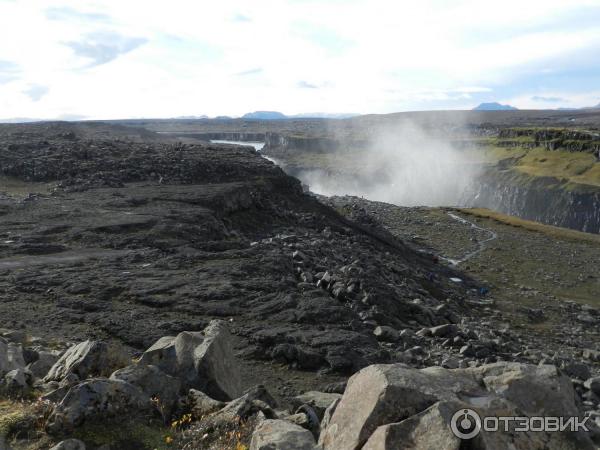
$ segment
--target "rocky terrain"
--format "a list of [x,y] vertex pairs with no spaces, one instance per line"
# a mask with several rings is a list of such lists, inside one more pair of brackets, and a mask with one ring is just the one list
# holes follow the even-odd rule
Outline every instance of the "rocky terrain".
[[[561,242],[549,248],[544,234],[527,235],[533,241],[522,249],[523,265],[540,258],[536,272],[522,269],[519,276],[540,281],[532,284],[513,278],[521,266],[513,263],[514,253],[501,258],[497,265],[490,249],[501,253],[521,242],[525,232],[511,226],[490,232],[486,223],[475,228],[445,213],[399,208],[354,198],[319,198],[303,192],[299,182],[259,155],[253,148],[202,143],[189,136],[184,142],[145,131],[102,123],[8,125],[0,127],[0,448],[141,448],[325,449],[464,448],[465,443],[447,432],[454,409],[471,407],[489,416],[502,410],[527,415],[587,416],[591,432],[520,434],[515,432],[482,434],[468,442],[470,448],[594,448],[600,417],[598,326],[600,313],[588,298],[597,297],[597,244],[589,241]],[[547,263],[557,251],[579,272],[565,281],[561,269]],[[578,289],[579,296],[566,303],[560,289]]]

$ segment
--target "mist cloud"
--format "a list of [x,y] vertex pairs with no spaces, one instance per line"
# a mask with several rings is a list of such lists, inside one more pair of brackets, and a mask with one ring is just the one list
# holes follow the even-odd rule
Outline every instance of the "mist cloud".
[[[440,138],[436,138],[422,128],[406,121],[400,125],[378,129],[364,150],[347,154],[342,150],[331,159],[330,169],[305,171],[296,175],[309,186],[311,191],[325,195],[353,195],[403,206],[453,206],[460,205],[465,192],[475,180],[479,172],[478,166],[472,162],[465,151]],[[354,173],[343,168],[336,169],[336,165],[355,168]],[[344,158],[353,158],[347,166],[343,164]]]

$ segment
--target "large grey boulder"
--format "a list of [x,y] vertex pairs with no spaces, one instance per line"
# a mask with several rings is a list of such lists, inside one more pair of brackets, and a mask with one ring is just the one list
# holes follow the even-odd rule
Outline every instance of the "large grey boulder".
[[181,380],[183,389],[187,390],[191,388],[201,390],[215,399],[225,401],[238,397],[241,393],[241,376],[239,366],[233,352],[233,340],[225,321],[214,320],[201,332],[183,332],[175,337],[162,337],[143,354],[139,363],[156,366],[166,373]]
[[22,369],[15,369],[5,374],[3,381],[3,387],[10,393],[22,393],[29,388],[28,379],[30,376]]
[[93,376],[104,375],[108,375],[117,368],[127,365],[130,359],[122,348],[100,341],[90,341],[89,340],[80,343],[68,349],[56,363],[52,367],[44,378],[44,382],[55,381],[59,381],[70,374],[75,374],[82,380]]
[[179,397],[181,382],[176,378],[166,374],[155,366],[139,364],[134,364],[115,371],[110,377],[111,380],[121,380],[127,382],[140,388],[149,398],[153,398],[159,408],[166,417],[170,417],[173,408]]
[[[324,411],[323,418],[321,419],[320,428],[321,430],[325,430],[328,426],[335,411],[341,400],[341,397],[336,400]],[[320,442],[320,436],[319,438],[319,444]]]
[[594,378],[590,378],[584,382],[584,386],[595,394],[600,396],[600,377],[592,377]]
[[402,364],[368,366],[350,378],[344,394],[326,430],[321,433],[320,442],[325,449],[340,450],[361,448],[378,426],[398,422],[405,418],[419,413],[440,400],[453,400],[458,392],[470,392],[484,396],[484,392],[474,378],[440,368],[430,368],[422,370],[411,369]]
[[[537,366],[515,363],[497,363],[474,368],[449,370],[437,367],[418,370],[399,364],[369,366],[351,377],[345,392],[319,438],[319,442],[325,450],[356,450],[362,448],[370,450],[411,449],[455,449],[461,447],[448,433],[452,414],[461,409],[473,409],[482,416],[578,416],[574,390],[569,379],[553,366]],[[477,450],[511,448],[518,449],[561,450],[594,449],[589,436],[584,433],[550,433],[540,432],[532,433],[482,432],[474,440]]]
[[322,420],[326,409],[334,402],[342,397],[342,394],[321,392],[315,391],[309,391],[291,399],[292,408],[296,409],[304,404],[309,405],[315,412],[319,420]]
[[69,439],[62,441],[49,450],[86,450],[85,444],[81,441],[77,439]]
[[59,359],[59,355],[57,352],[47,351],[38,351],[38,359],[27,366],[28,370],[32,373],[35,378],[43,378],[47,375],[50,370]]
[[369,438],[361,450],[389,450],[393,449],[432,450],[459,450],[461,446],[461,440],[453,434],[449,425],[451,419],[455,412],[461,408],[461,404],[457,402],[438,402],[424,411],[401,422],[384,425],[377,428]]
[[515,363],[496,363],[465,370],[466,372],[475,376],[484,384],[488,392],[507,400],[530,416],[534,415],[549,416],[575,416],[579,413],[575,403],[575,394],[572,381],[553,365],[534,365]]
[[23,369],[26,364],[23,355],[22,346],[18,344],[8,342],[4,340],[0,340],[0,377],[15,369]]
[[188,405],[195,417],[201,418],[222,409],[226,404],[217,400],[213,399],[201,391],[190,389],[187,398]]
[[67,432],[89,420],[101,420],[113,417],[126,417],[133,413],[138,415],[153,408],[149,397],[138,387],[121,380],[101,379],[93,379],[77,385],[71,388],[60,403],[56,406],[49,418],[47,427],[49,431],[57,433]]
[[42,400],[48,401],[52,403],[57,403],[61,401],[67,393],[72,386],[78,385],[80,381],[78,376],[74,374],[69,374],[59,382],[55,381],[50,382],[38,386],[46,392],[41,397]]
[[261,411],[269,418],[275,418],[274,408],[278,407],[276,401],[262,385],[258,385],[248,390],[243,396],[229,402],[220,410],[213,415],[212,419],[216,423],[226,423],[241,419],[245,420],[252,415]]
[[257,427],[253,433],[250,446],[250,450],[317,450],[313,435],[307,430],[286,420],[267,420],[261,422]]

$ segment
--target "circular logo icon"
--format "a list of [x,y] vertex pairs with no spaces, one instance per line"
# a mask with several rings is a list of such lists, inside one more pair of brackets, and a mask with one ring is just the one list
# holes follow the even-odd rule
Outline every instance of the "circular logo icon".
[[451,429],[454,435],[459,438],[464,440],[471,439],[478,435],[481,430],[481,419],[477,412],[471,409],[461,409],[454,414],[451,419]]

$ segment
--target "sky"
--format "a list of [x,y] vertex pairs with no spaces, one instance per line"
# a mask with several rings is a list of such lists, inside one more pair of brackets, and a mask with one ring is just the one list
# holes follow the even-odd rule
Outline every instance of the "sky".
[[0,0],[0,118],[81,119],[238,115],[257,110],[273,110],[288,113],[384,113],[415,110],[469,109],[482,102],[498,102],[526,109],[593,106],[600,103],[600,0],[252,0],[189,1],[121,0]]

